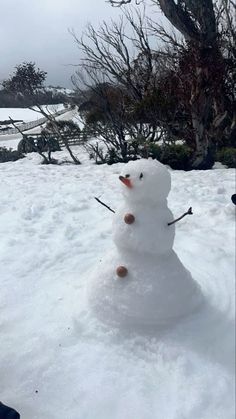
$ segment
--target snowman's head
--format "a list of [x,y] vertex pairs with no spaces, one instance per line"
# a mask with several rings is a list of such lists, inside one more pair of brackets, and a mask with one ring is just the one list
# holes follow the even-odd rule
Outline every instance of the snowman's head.
[[131,161],[124,165],[121,176],[118,177],[122,183],[122,187],[125,198],[128,200],[136,203],[144,201],[149,202],[161,202],[166,199],[171,187],[171,179],[170,174],[165,166],[156,160],[148,159],[139,159],[141,160]]

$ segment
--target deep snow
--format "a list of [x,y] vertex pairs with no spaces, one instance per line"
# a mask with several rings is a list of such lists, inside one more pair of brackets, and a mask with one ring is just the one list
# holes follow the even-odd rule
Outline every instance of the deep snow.
[[[183,219],[176,226],[175,250],[182,262],[200,284],[208,303],[208,307],[183,323],[163,334],[122,333],[100,323],[89,310],[85,293],[87,280],[92,269],[97,267],[111,247],[112,214],[94,200],[95,195],[116,210],[122,198],[118,178],[123,165],[94,166],[78,147],[78,153],[84,165],[44,166],[38,164],[41,159],[33,154],[20,161],[0,164],[0,280],[1,284],[0,311],[1,348],[0,353],[0,400],[20,411],[22,419],[118,419],[234,419],[234,336],[235,208],[230,199],[235,187],[235,171],[230,169],[184,172],[171,171],[172,188],[167,201],[176,218],[192,205],[194,215]],[[57,153],[63,157],[65,152]]]

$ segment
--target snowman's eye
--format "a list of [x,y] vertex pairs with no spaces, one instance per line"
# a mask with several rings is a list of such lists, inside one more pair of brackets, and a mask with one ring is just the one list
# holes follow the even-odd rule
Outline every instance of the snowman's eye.
[[142,179],[143,177],[143,173],[140,173],[139,179]]
[[130,176],[130,174],[126,174],[125,177],[125,178],[129,178]]

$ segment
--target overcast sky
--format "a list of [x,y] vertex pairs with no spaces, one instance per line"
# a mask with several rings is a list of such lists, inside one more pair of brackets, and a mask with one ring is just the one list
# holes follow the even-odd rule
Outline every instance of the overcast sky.
[[43,70],[48,72],[47,80],[47,84],[59,85],[70,87],[70,77],[75,69],[69,64],[75,64],[79,62],[79,52],[68,30],[73,28],[78,35],[81,34],[87,23],[90,22],[97,27],[101,21],[112,17],[116,19],[121,12],[118,8],[113,8],[103,0],[1,0],[0,46],[0,55],[1,59],[0,72],[0,81],[8,77],[13,71],[16,65],[26,61],[31,61],[36,62],[37,66]]

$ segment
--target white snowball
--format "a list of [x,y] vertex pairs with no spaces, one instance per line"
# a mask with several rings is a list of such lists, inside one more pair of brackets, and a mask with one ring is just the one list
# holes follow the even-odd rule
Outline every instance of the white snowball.
[[153,203],[159,203],[166,199],[171,187],[171,179],[170,174],[164,165],[155,160],[149,159],[143,159],[135,161],[131,161],[125,165],[121,175],[125,177],[128,175],[133,187],[129,188],[123,184],[121,184],[122,189],[126,202],[133,203],[137,203],[139,202],[145,205],[153,205]]

